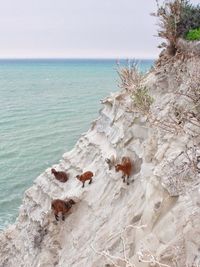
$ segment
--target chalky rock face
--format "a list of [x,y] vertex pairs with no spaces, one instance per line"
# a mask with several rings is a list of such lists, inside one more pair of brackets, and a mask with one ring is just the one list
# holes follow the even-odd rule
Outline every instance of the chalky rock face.
[[[185,146],[195,141],[195,146],[198,150],[198,137],[191,139],[186,130],[177,134],[175,128],[170,131],[165,131],[160,127],[148,123],[147,119],[134,109],[130,93],[125,90],[110,96],[102,101],[103,107],[97,120],[93,122],[91,129],[81,137],[72,151],[65,153],[56,168],[58,170],[68,170],[70,178],[66,184],[60,183],[54,179],[49,168],[36,179],[32,187],[26,191],[17,222],[0,234],[0,267],[26,266],[37,267],[72,267],[134,266],[141,267],[152,266],[191,267],[200,265],[200,178],[198,173],[194,173],[189,169],[180,176],[174,174],[181,164],[188,164],[184,156]],[[154,99],[151,112],[162,118],[166,116],[171,108],[174,100],[174,90],[185,90],[191,71],[195,71],[199,58],[194,57],[182,62],[170,63],[150,72],[145,81],[145,85]],[[135,163],[134,173],[130,178],[130,186],[123,183],[120,172],[116,173],[113,167],[110,171],[105,159],[113,156],[119,160],[124,156],[129,156]],[[56,225],[54,216],[51,210],[51,200],[58,199],[74,199],[76,203],[64,221],[59,221]],[[82,189],[76,175],[89,170],[94,172],[93,183]],[[177,82],[177,74],[180,79]]]
[[200,41],[192,41],[194,42],[183,40],[184,39],[179,39],[178,42],[178,48],[185,52],[189,51],[189,52],[193,54],[198,55],[200,54]]

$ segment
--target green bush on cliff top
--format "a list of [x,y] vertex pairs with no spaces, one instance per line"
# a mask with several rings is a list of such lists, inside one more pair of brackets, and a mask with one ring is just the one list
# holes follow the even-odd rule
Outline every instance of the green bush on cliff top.
[[200,28],[196,29],[190,30],[189,31],[186,35],[186,39],[191,41],[200,40]]
[[[170,48],[169,50],[172,55],[176,53],[176,47],[178,38],[187,38],[187,34],[192,30],[200,28],[200,5],[195,5],[191,4],[189,0],[160,0],[156,0],[157,4],[157,11],[158,12],[151,14],[159,19],[159,24],[158,36],[165,39],[167,42],[162,44],[160,47],[166,47]],[[160,5],[160,1],[163,3]],[[194,36],[194,33],[191,35]],[[195,35],[196,37],[196,32]],[[187,39],[190,40],[192,39]],[[197,40],[199,39],[194,39]]]
[[186,38],[188,32],[191,30],[200,28],[200,5],[197,5],[195,6],[189,3],[189,1],[183,1],[181,13],[179,22],[177,24],[177,32],[178,36],[185,38]]

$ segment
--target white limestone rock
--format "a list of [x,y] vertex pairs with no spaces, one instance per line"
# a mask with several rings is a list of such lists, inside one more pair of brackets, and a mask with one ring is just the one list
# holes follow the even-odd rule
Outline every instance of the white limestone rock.
[[[24,198],[16,223],[0,234],[0,267],[72,267],[135,266],[140,267],[155,266],[159,266],[182,267],[188,267],[199,266],[200,262],[200,184],[200,176],[189,170],[182,177],[174,175],[176,171],[183,163],[188,164],[183,154],[186,144],[191,145],[192,141],[188,138],[186,133],[178,134],[164,131],[157,126],[149,124],[144,117],[136,112],[131,112],[132,105],[129,93],[123,91],[112,95],[102,101],[103,105],[99,118],[95,120],[87,133],[80,138],[73,150],[66,152],[56,167],[62,170],[67,170],[70,174],[69,182],[62,184],[53,179],[49,168],[35,180],[34,185],[25,192]],[[180,71],[173,66],[165,65],[165,72],[156,69],[149,74],[146,79],[146,84],[154,98],[151,112],[161,119],[165,118],[170,110],[174,98],[173,89],[175,76],[170,74]],[[134,162],[135,169],[129,186],[123,183],[120,173],[116,173],[114,168],[109,169],[105,159],[114,155],[117,162],[124,156],[129,155]],[[56,222],[51,210],[51,201],[56,198],[65,199],[73,198],[76,202],[71,211],[64,222]],[[85,170],[91,170],[95,174],[91,186],[86,182],[84,190],[75,176]],[[193,58],[193,65],[190,60],[184,63],[184,70],[192,67],[200,58]],[[180,72],[180,77],[185,83],[188,78],[185,72]],[[195,138],[196,145],[198,148],[198,142]],[[184,90],[182,84],[179,86]]]

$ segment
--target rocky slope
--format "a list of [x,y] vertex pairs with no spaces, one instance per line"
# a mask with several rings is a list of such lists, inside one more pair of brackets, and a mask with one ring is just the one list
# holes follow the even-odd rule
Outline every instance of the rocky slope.
[[[195,54],[166,61],[161,59],[155,68],[151,71],[143,82],[154,101],[149,112],[152,115],[142,114],[135,109],[130,90],[123,90],[106,98],[102,101],[103,107],[97,120],[93,122],[91,127],[87,133],[81,137],[72,151],[65,153],[56,168],[62,170],[66,170],[71,174],[68,182],[64,184],[55,180],[48,169],[37,178],[31,188],[27,190],[16,223],[0,234],[0,267],[7,267],[21,266],[44,267],[58,266],[63,267],[86,267],[118,266],[122,267],[169,266],[187,267],[200,266],[200,175],[198,171],[199,141],[199,132],[198,119],[196,115],[189,119],[181,116],[182,121],[171,118],[171,113],[177,103],[188,112],[191,108],[191,104],[184,95],[194,80],[194,76],[199,72],[198,66],[199,56]],[[120,161],[121,157],[127,155],[133,159],[135,168],[129,186],[122,182],[121,173],[116,173],[114,169],[109,170],[105,160],[113,155]],[[64,222],[56,222],[51,210],[51,201],[56,198],[65,199],[72,198],[77,202]],[[93,183],[82,189],[79,181],[73,177],[85,170],[92,170],[95,174]]]

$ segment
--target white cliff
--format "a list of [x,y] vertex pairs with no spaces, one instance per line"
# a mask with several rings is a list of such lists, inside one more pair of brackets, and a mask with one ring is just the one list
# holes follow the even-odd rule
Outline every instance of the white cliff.
[[[198,168],[194,169],[190,164],[194,163],[199,154],[199,135],[200,129],[186,120],[180,123],[168,121],[175,101],[187,110],[187,97],[177,97],[176,91],[185,93],[191,84],[199,61],[199,55],[191,56],[187,58],[178,58],[165,64],[161,61],[160,66],[151,71],[143,82],[154,100],[150,110],[151,119],[135,110],[130,90],[123,90],[108,97],[102,102],[103,106],[98,119],[94,122],[88,132],[80,138],[73,150],[64,154],[58,165],[54,166],[59,170],[67,170],[70,175],[69,181],[63,184],[53,178],[49,168],[36,179],[32,187],[26,191],[17,221],[0,235],[0,267],[24,266],[41,267],[101,267],[118,266],[123,267],[168,266],[187,267],[200,266],[200,176]],[[105,159],[114,155],[118,160],[127,155],[133,159],[135,165],[134,173],[131,177],[129,186],[124,183],[121,178],[121,173],[116,173],[113,167],[110,171]],[[57,224],[51,210],[51,201],[56,198],[63,199],[73,198],[77,202],[64,222],[60,220]],[[92,170],[95,174],[92,185],[86,182],[84,190],[75,176],[86,170]]]

